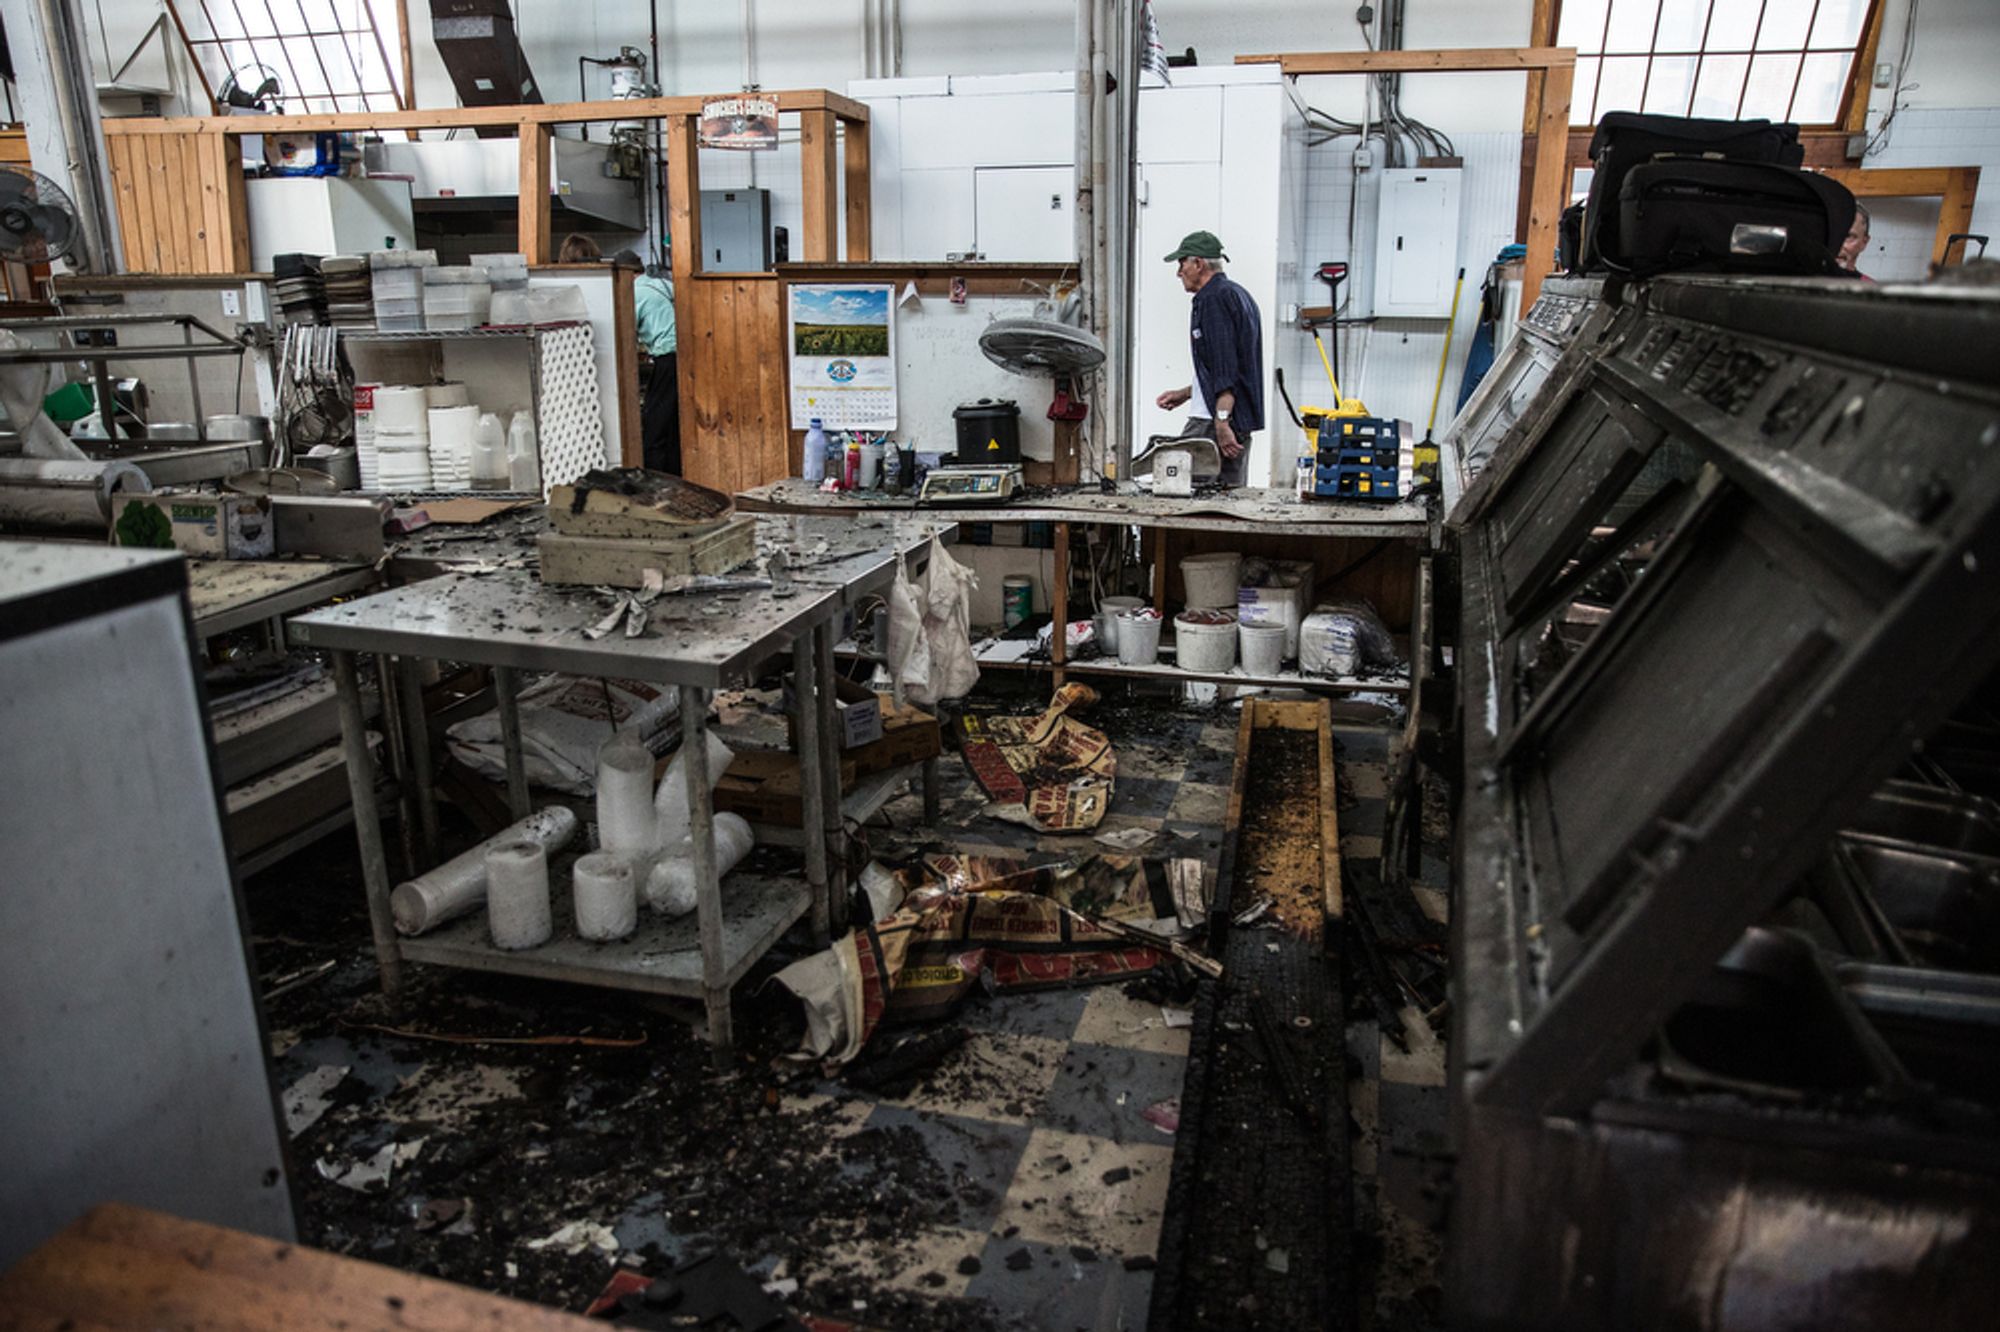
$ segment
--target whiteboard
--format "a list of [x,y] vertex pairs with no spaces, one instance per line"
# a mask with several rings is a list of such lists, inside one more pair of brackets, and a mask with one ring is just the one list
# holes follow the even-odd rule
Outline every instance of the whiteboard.
[[944,295],[922,297],[919,308],[899,304],[895,310],[900,425],[894,436],[903,447],[949,454],[957,448],[952,412],[958,406],[985,398],[1013,400],[1020,406],[1020,438],[1023,456],[1049,462],[1054,456],[1054,427],[1046,415],[1054,387],[1049,377],[1015,375],[988,361],[978,348],[979,333],[994,319],[1032,317],[1037,295],[1031,291],[1018,298],[969,296],[964,306],[953,306]]

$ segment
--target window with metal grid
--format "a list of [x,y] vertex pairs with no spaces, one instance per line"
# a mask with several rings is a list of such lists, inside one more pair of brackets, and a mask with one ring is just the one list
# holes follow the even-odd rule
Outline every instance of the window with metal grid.
[[1630,111],[1727,119],[1758,117],[1824,126],[1842,119],[1856,61],[1878,0],[1558,0],[1556,45],[1574,47],[1578,53],[1571,123],[1591,126],[1607,111]]
[[[208,93],[222,113],[247,101],[266,109],[296,114],[399,110],[408,104],[408,89],[399,87],[399,65],[390,54],[403,43],[395,5],[386,5],[386,25],[376,17],[374,0],[168,0],[168,6]],[[233,101],[227,94],[233,85],[239,96]]]

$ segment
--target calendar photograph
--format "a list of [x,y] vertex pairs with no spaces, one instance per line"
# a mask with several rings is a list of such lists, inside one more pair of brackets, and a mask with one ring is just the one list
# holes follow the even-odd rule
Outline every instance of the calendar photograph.
[[788,335],[791,355],[791,412],[793,428],[805,429],[815,417],[831,428],[884,430],[896,428],[896,388],[892,286],[867,284],[801,284],[790,287]]

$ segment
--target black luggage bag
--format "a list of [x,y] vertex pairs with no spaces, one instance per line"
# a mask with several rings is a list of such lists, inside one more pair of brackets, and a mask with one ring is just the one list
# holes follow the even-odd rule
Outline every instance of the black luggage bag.
[[1663,155],[1693,156],[1731,161],[1797,167],[1804,160],[1796,125],[1759,119],[1733,121],[1609,111],[1601,119],[1592,137],[1590,155],[1594,169],[1583,216],[1579,269],[1586,272],[1623,271],[1628,267],[1627,248],[1620,236],[1622,191],[1627,173]]
[[1698,270],[1813,276],[1837,274],[1836,256],[1856,214],[1853,194],[1835,180],[1788,166],[1665,155],[1625,173],[1618,201],[1620,272],[1637,278],[1668,270]]

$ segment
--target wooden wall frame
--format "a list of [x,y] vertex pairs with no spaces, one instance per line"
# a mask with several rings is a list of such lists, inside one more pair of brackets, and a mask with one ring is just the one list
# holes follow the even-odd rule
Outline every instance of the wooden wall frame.
[[1237,64],[1278,64],[1283,75],[1451,72],[1524,72],[1529,74],[1525,105],[1536,128],[1530,180],[1523,287],[1523,310],[1536,300],[1541,282],[1554,271],[1560,215],[1566,205],[1569,174],[1566,163],[1568,119],[1574,82],[1576,54],[1572,48],[1530,47],[1336,52],[1251,55],[1237,57]]
[[[790,423],[787,356],[784,345],[785,288],[776,273],[707,273],[695,271],[701,247],[698,105],[666,118],[670,237],[678,342],[681,472],[689,480],[731,493],[798,473],[798,447]],[[797,107],[801,136],[803,222],[795,259],[803,263],[864,262],[872,258],[872,199],[867,108],[827,93],[820,104]],[[841,193],[846,188],[843,245]]]
[[[520,139],[522,179],[543,182],[543,189],[521,191],[518,223],[521,250],[531,265],[550,262],[548,181],[551,131],[555,125],[698,117],[703,99],[699,95],[513,106],[303,115],[107,119],[103,120],[129,271],[176,274],[243,272],[249,267],[249,242],[237,140],[246,135],[324,132],[378,132],[514,126]],[[848,125],[867,123],[867,107],[839,94],[820,89],[768,93],[783,112],[828,116]],[[176,174],[164,183],[150,178],[157,172],[179,173],[184,162],[198,173],[196,185]],[[221,211],[210,211],[211,197]]]
[[[1901,197],[1940,197],[1941,203],[1939,219],[1936,227],[1931,262],[1934,267],[1945,263],[1951,236],[1969,233],[1981,167],[1964,167],[1864,169],[1852,167],[1826,168],[1822,173],[1846,186],[1858,198]],[[1966,255],[1962,247],[1958,262],[1965,263]]]

